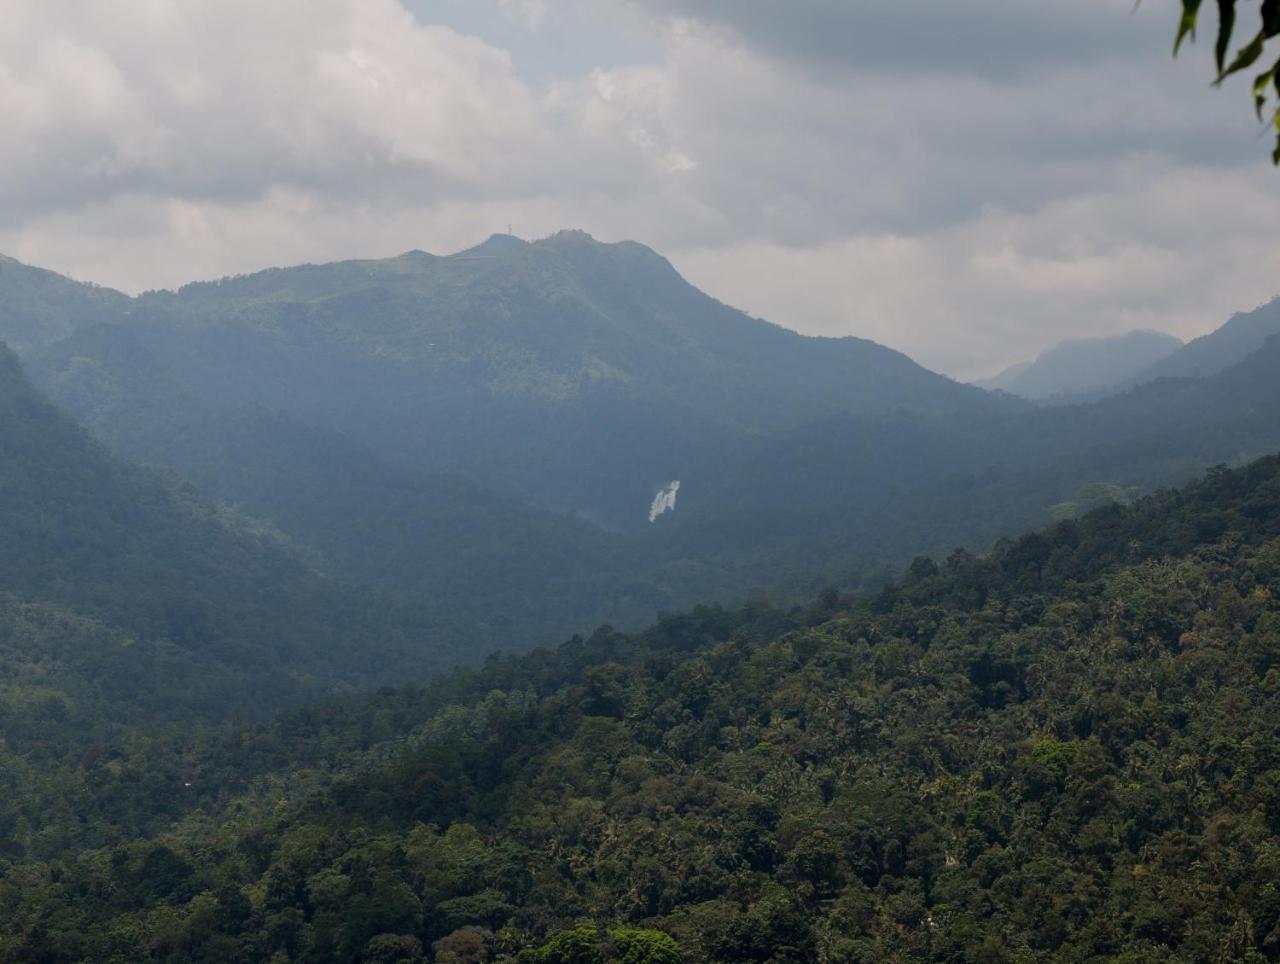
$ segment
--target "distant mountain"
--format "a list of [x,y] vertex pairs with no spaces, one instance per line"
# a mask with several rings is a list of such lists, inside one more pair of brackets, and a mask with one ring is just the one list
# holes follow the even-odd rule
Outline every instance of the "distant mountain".
[[976,382],[980,387],[1007,392],[1034,400],[1065,399],[1098,393],[1124,384],[1181,348],[1183,343],[1174,336],[1154,331],[1133,331],[1119,336],[1064,341],[1042,353],[1033,360],[1012,366],[994,377]]
[[[792,599],[828,585],[873,590],[918,554],[988,546],[1000,536],[1187,479],[1217,462],[1236,463],[1280,448],[1280,343],[1270,343],[1211,379],[1164,379],[1098,403],[1046,407],[955,383],[869,341],[805,338],[731,310],[687,285],[664,259],[638,244],[604,245],[567,232],[534,244],[503,236],[449,259],[414,252],[395,259],[282,269],[144,296],[59,325],[23,362],[36,382],[121,457],[167,467],[250,518],[263,520],[323,577],[370,585],[414,624],[418,663],[527,647],[606,621],[625,628],[704,599],[732,601],[759,587]],[[651,513],[660,492],[675,510]]]
[[[576,231],[532,243],[501,235],[451,258],[413,252],[395,259],[280,269],[140,297],[123,312],[102,313],[109,324],[126,329],[163,378],[199,406],[256,405],[320,430],[344,433],[386,461],[420,472],[459,475],[520,502],[583,515],[614,528],[643,528],[655,492],[707,453],[747,437],[828,416],[906,410],[931,413],[993,411],[1010,404],[924,369],[898,353],[866,340],[808,338],[733,310],[693,288],[662,258],[639,243],[601,244]],[[59,374],[48,390],[90,422],[98,405],[114,405],[110,387],[97,384],[102,360],[73,344],[49,345],[36,349]]]
[[1259,349],[1268,338],[1280,333],[1280,297],[1254,310],[1234,315],[1220,327],[1206,335],[1196,339],[1135,375],[1133,384],[1167,377],[1207,377],[1218,373],[1240,362]]
[[1208,379],[1164,379],[1093,404],[1054,406],[982,417],[921,417],[901,412],[874,418],[832,419],[776,434],[738,450],[714,471],[709,466],[681,490],[682,508],[669,522],[670,552],[697,556],[704,566],[741,585],[784,583],[799,591],[816,591],[825,581],[870,587],[920,553],[945,554],[956,547],[983,548],[999,537],[1095,506],[1101,492],[1123,501],[1156,488],[1177,485],[1216,463],[1238,464],[1280,449],[1280,336],[1237,365]]

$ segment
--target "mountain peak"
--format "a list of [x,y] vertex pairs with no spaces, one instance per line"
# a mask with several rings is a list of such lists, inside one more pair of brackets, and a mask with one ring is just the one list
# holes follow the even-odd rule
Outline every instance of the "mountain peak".
[[601,244],[591,234],[584,230],[580,229],[561,229],[545,240],[551,241],[572,242],[579,242],[595,244]]
[[1228,369],[1257,351],[1271,335],[1280,334],[1280,297],[1249,311],[1234,314],[1220,327],[1209,333],[1191,341],[1177,351],[1141,372],[1136,382],[1144,382],[1163,377],[1207,377]]
[[482,257],[502,257],[526,249],[530,243],[511,234],[494,234],[480,244],[450,256],[458,259]]
[[1069,339],[1040,353],[1035,359],[1014,365],[994,377],[977,383],[984,388],[998,389],[1028,398],[1042,400],[1056,398],[1064,400],[1075,396],[1112,389],[1149,366],[1171,355],[1182,347],[1182,342],[1172,335],[1150,330],[1133,330],[1116,336]]

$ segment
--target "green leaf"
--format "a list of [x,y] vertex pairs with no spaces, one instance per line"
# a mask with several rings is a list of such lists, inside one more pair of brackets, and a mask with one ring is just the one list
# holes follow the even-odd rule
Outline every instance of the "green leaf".
[[1262,30],[1267,38],[1280,34],[1280,0],[1263,0],[1261,7]]
[[1224,70],[1226,58],[1235,24],[1235,0],[1218,0],[1219,16],[1219,24],[1215,50],[1217,68],[1220,76]]
[[1194,41],[1195,32],[1199,9],[1202,0],[1183,0],[1183,12],[1174,46],[1174,56],[1176,57],[1185,38],[1190,35]]
[[1262,54],[1266,38],[1261,30],[1245,47],[1240,50],[1232,64],[1215,80],[1215,85],[1219,85],[1229,76],[1251,66]]
[[1277,82],[1277,67],[1273,66],[1270,70],[1258,76],[1253,83],[1253,90],[1255,101],[1255,109],[1259,120],[1262,121],[1262,112],[1267,100],[1267,87]]

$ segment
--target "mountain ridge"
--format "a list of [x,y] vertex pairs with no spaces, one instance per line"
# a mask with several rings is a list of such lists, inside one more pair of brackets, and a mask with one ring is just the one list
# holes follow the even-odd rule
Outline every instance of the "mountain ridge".
[[1042,352],[1033,359],[1011,366],[995,376],[973,383],[991,390],[1000,390],[1041,402],[1065,403],[1074,399],[1085,400],[1113,391],[1131,382],[1136,376],[1181,348],[1183,343],[1172,335],[1150,330],[1134,330],[1121,335],[1065,340]]
[[[228,399],[288,413],[306,425],[358,438],[382,458],[422,471],[458,474],[505,495],[558,511],[577,511],[622,528],[641,526],[655,485],[678,477],[693,456],[727,439],[843,412],[885,411],[898,407],[930,411],[998,409],[1012,404],[922,368],[900,353],[863,339],[812,339],[736,311],[695,289],[662,256],[638,243],[600,244],[582,233],[566,232],[533,242],[497,237],[485,242],[493,256],[417,256],[276,269],[139,296],[124,316],[105,319],[139,339],[171,379],[202,404]],[[61,382],[82,417],[92,413],[92,384],[74,386]],[[586,464],[573,453],[595,445],[601,456]],[[53,343],[27,355],[57,356]]]
[[1237,363],[1259,349],[1268,338],[1280,332],[1280,298],[1275,298],[1252,310],[1233,314],[1228,320],[1212,331],[1192,340],[1166,358],[1153,364],[1135,377],[1134,382],[1148,381],[1163,377],[1206,377],[1216,374]]

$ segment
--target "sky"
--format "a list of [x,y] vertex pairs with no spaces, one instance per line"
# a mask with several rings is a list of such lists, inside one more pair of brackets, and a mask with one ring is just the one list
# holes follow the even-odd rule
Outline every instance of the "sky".
[[0,253],[130,293],[285,264],[392,255],[414,248],[449,254],[508,228],[528,239],[578,227],[603,240],[640,240],[667,256],[691,282],[732,305],[803,333],[870,337],[960,379],[987,375],[1063,339],[1152,327],[1189,338],[1280,293],[1280,184],[1243,81],[1211,89],[1207,38],[1176,62],[1169,56],[1177,3],[1168,0],[1006,0],[299,0],[0,0]]

